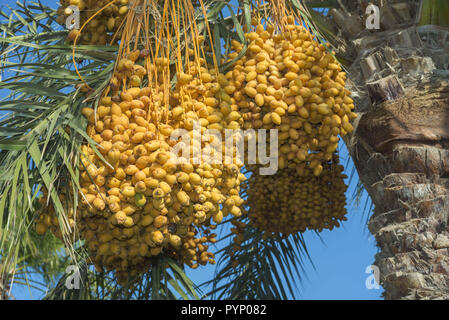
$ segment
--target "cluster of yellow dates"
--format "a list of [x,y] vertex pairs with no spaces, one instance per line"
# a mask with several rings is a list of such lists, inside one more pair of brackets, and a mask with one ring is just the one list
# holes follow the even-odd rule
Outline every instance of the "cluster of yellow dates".
[[[244,129],[278,129],[278,159],[279,171],[274,175],[259,175],[260,165],[246,165],[252,176],[247,181],[245,206],[250,225],[264,232],[264,237],[283,237],[308,230],[332,229],[339,226],[339,221],[346,220],[346,186],[344,180],[346,176],[336,154],[340,136],[344,136],[354,130],[350,123],[355,117],[353,100],[349,97],[350,93],[345,87],[346,76],[332,54],[326,51],[324,46],[318,43],[304,27],[294,23],[294,18],[290,16],[285,19],[282,32],[276,32],[271,24],[264,26],[253,18],[254,31],[246,33],[248,44],[247,51],[235,64],[232,70],[226,74],[230,84],[223,89],[233,96],[244,119]],[[244,240],[244,225],[237,220],[234,230],[234,250],[239,250],[241,244]],[[231,44],[234,51],[229,58],[234,59],[243,51],[244,45],[234,40]]]
[[[344,88],[346,76],[341,67],[323,45],[319,44],[303,26],[295,25],[293,17],[288,17],[283,33],[275,33],[273,26],[269,25],[265,28],[262,24],[257,24],[254,31],[245,34],[249,44],[245,55],[235,63],[233,70],[228,72],[227,76],[231,83],[224,90],[232,95],[239,107],[245,121],[244,128],[279,129],[279,168],[296,168],[301,171],[308,165],[317,177],[323,170],[323,163],[331,159],[338,146],[339,139],[338,135],[343,136],[353,131],[350,121],[356,117],[353,101],[349,96],[350,92]],[[236,58],[243,48],[243,44],[233,40],[231,58]]]
[[[57,237],[61,239],[63,235],[62,234],[59,222],[52,203],[48,201],[48,192],[45,187],[42,194],[39,199],[39,205],[40,213],[36,223],[35,229],[38,234],[43,235],[49,230]],[[68,224],[71,229],[75,228],[75,213],[71,204],[74,200],[69,198],[63,192],[59,194],[59,199],[65,211]]]
[[[81,28],[87,20],[97,13],[86,25],[79,37],[77,43],[81,44],[98,45],[107,45],[111,40],[113,35],[118,31],[124,20],[129,9],[129,0],[117,0],[109,6],[100,12],[100,10],[111,2],[111,0],[60,0],[60,6],[57,12],[58,13],[57,22],[66,27],[67,19],[70,26],[79,15],[79,28]],[[79,29],[73,29],[69,34],[68,41],[74,41],[75,37],[79,34]],[[120,39],[120,35],[117,35],[116,39]]]
[[[75,222],[81,233],[80,239],[85,239],[96,267],[116,270],[118,278],[138,274],[145,266],[148,258],[160,254],[162,250],[194,268],[199,264],[214,263],[213,254],[207,251],[209,242],[215,242],[215,234],[209,232],[216,227],[212,223],[220,223],[229,213],[236,217],[241,215],[240,183],[246,179],[240,171],[235,152],[227,161],[213,161],[217,154],[203,152],[212,141],[206,134],[208,129],[216,129],[224,136],[224,129],[238,129],[243,121],[237,109],[230,105],[230,98],[222,89],[219,82],[225,79],[213,69],[208,69],[204,59],[188,63],[185,72],[177,73],[178,83],[167,99],[167,93],[157,80],[150,86],[143,86],[148,70],[138,62],[149,53],[144,50],[132,52],[117,64],[117,70],[111,82],[109,94],[101,99],[98,108],[84,108],[82,112],[88,120],[87,134],[98,144],[98,155],[90,145],[82,146],[81,173],[81,194],[82,204],[78,209],[80,218]],[[169,61],[160,57],[147,68],[158,75],[154,79],[161,79]],[[182,158],[183,152],[173,153],[174,149],[186,136],[190,137],[190,159]],[[171,135],[177,129],[182,129],[186,132],[183,136]],[[222,141],[222,158],[228,157]],[[195,161],[194,154],[201,154],[201,161]],[[201,140],[194,139],[195,132],[202,135]],[[38,233],[44,233],[46,229],[39,225]],[[120,87],[122,83],[127,83],[127,88]],[[195,124],[199,125],[196,132]]]
[[241,245],[245,240],[245,230],[250,226],[262,231],[262,239],[273,238],[286,238],[291,235],[308,230],[314,230],[320,232],[325,229],[331,230],[335,227],[340,227],[340,221],[347,221],[346,195],[347,186],[344,181],[347,177],[343,172],[344,168],[339,162],[338,154],[334,154],[331,161],[324,162],[322,172],[318,177],[314,174],[312,169],[307,167],[300,172],[293,168],[284,168],[274,175],[258,175],[257,167],[249,166],[249,170],[253,172],[246,182],[246,189],[247,198],[244,204],[247,208],[248,222],[241,219],[233,219],[231,231],[233,235],[233,247],[230,253],[231,266],[236,267],[240,264],[236,253],[241,250]]
[[275,175],[268,175],[264,176],[254,174],[248,179],[247,202],[249,213],[250,225],[266,232],[266,236],[286,236],[300,232],[304,232],[308,229],[320,232],[324,229],[331,230],[335,227],[339,227],[339,221],[345,221],[347,212],[345,207],[346,203],[345,193],[347,188],[343,180],[348,177],[343,174],[344,167],[338,163],[338,156],[334,155],[332,160],[323,164],[323,171],[319,176],[315,176],[312,169],[307,168],[299,174],[294,168],[287,168],[280,171]]
[[[269,24],[265,26],[255,21],[253,31],[246,34],[248,45],[246,52],[224,76],[187,48],[185,67],[174,72],[177,80],[175,87],[167,87],[167,79],[171,82],[173,69],[168,58],[149,58],[149,50],[134,51],[118,61],[107,92],[95,109],[88,107],[81,110],[88,121],[87,134],[97,144],[98,152],[87,144],[82,147],[80,204],[76,220],[72,213],[68,217],[71,225],[79,227],[80,238],[85,240],[93,261],[98,269],[115,270],[120,281],[146,270],[150,258],[164,252],[193,267],[215,262],[214,257],[208,250],[216,235],[210,232],[229,214],[237,218],[241,217],[244,201],[240,196],[240,185],[246,178],[241,172],[242,164],[236,160],[237,152],[226,153],[225,129],[279,129],[278,151],[279,172],[271,176],[258,175],[259,164],[247,166],[252,173],[248,183],[246,204],[250,225],[261,230],[268,236],[285,236],[310,229],[319,231],[340,226],[338,221],[346,220],[344,174],[336,153],[340,137],[353,131],[350,121],[356,117],[350,92],[344,88],[346,76],[337,62],[312,36],[303,26],[295,25],[293,17],[288,17],[281,33]],[[86,32],[81,35],[82,43],[105,44],[110,33],[116,31],[128,9],[128,0],[120,0],[89,23]],[[108,1],[62,0],[60,12],[62,18],[70,13],[66,8],[70,5],[79,6],[85,21]],[[37,233],[44,234],[49,227],[56,235],[61,236],[52,206],[43,210],[36,227]],[[179,129],[185,130],[191,153],[187,159],[172,150],[183,139],[172,135]],[[234,220],[235,251],[243,241],[244,222]],[[210,147],[215,139],[205,134],[212,129],[219,132],[222,138],[220,151]],[[245,47],[242,43],[231,41],[232,49],[228,62],[237,57]],[[201,160],[195,161],[194,154],[201,154]],[[199,132],[201,137],[199,141],[194,136]]]

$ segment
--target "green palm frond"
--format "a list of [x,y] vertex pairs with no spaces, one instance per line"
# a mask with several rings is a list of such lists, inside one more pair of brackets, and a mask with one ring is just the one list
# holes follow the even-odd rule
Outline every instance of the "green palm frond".
[[[212,288],[206,296],[215,299],[248,299],[252,300],[263,299],[297,299],[299,282],[303,280],[304,264],[311,261],[303,235],[299,233],[284,239],[269,238],[265,240],[260,230],[247,226],[244,233],[244,242],[240,245],[241,249],[233,254],[232,234],[225,232],[225,236],[218,243],[225,246],[217,252],[220,257],[217,263],[217,269],[213,279],[202,284],[202,286]],[[241,218],[241,222],[248,223],[248,218]],[[238,260],[238,267],[233,265],[234,260]],[[230,219],[223,226],[229,225]]]
[[[96,272],[93,267],[89,266],[86,262],[85,258],[81,259],[77,269],[72,269],[68,272],[63,274],[54,288],[45,295],[44,300],[164,300],[168,299],[173,300],[179,299],[188,300],[198,300],[202,293],[186,275],[181,265],[169,257],[165,256],[161,256],[152,260],[148,271],[143,274],[129,280],[130,285],[119,286],[113,272]],[[79,273],[79,282],[77,282],[75,272]],[[75,287],[79,284],[79,288]]]
[[[78,82],[78,77],[73,70],[72,57],[72,48],[64,43],[66,31],[58,31],[54,21],[55,11],[38,4],[21,5],[18,10],[12,10],[11,18],[0,24],[0,30],[4,36],[0,40],[0,68],[2,79],[0,86],[3,98],[0,105],[0,255],[3,267],[0,274],[8,273],[18,265],[21,258],[29,254],[39,262],[38,245],[56,253],[61,244],[49,239],[40,243],[36,236],[31,236],[38,209],[37,199],[43,187],[49,190],[50,200],[56,209],[60,223],[68,229],[68,223],[65,217],[66,204],[61,203],[58,196],[63,188],[68,188],[67,181],[72,181],[73,189],[78,185],[78,168],[72,164],[77,163],[79,146],[85,137],[85,122],[80,111],[85,97],[72,87]],[[95,47],[89,46],[76,51],[81,74],[98,88],[105,87],[111,72],[114,55],[111,48]],[[66,237],[66,245],[70,248],[73,241]],[[87,61],[81,64],[81,59]]]

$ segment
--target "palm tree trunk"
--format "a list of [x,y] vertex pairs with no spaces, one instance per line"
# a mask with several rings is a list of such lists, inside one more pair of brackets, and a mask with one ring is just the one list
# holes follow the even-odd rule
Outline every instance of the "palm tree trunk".
[[380,28],[371,30],[365,27],[365,9],[357,0],[341,0],[339,9],[330,10],[327,19],[337,37],[334,42],[338,53],[349,66],[348,72],[351,82],[348,86],[353,93],[358,117],[354,124],[354,132],[345,141],[360,177],[375,206],[374,212],[369,222],[369,229],[376,239],[380,252],[376,255],[375,264],[379,269],[385,299],[449,299],[449,40],[449,27],[428,25],[419,27],[421,7],[421,1],[374,1],[380,8]]
[[385,290],[385,299],[449,299],[449,122],[449,83],[435,79],[430,84],[405,89],[404,95],[398,100],[385,102],[361,116],[355,133],[347,143],[361,180],[374,202],[375,209],[369,223],[369,229],[376,239],[380,251],[376,256],[375,265],[379,266],[381,282]]

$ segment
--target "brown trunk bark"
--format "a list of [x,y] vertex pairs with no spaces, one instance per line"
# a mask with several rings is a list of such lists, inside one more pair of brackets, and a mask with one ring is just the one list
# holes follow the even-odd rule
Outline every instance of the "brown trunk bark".
[[384,298],[389,299],[449,299],[449,83],[433,78],[429,84],[406,89],[403,97],[397,100],[384,102],[361,116],[355,133],[347,143],[361,180],[374,203],[375,209],[369,223],[369,229],[375,237],[380,251],[376,256],[375,265],[379,266],[381,283],[385,289]]
[[[385,290],[384,295],[385,299],[449,299],[449,86],[449,27],[417,26],[421,0],[369,1],[380,7],[380,29],[369,30],[365,28],[365,9],[357,0],[339,0],[340,8],[330,11],[329,18],[333,30],[338,30],[337,40],[334,44],[341,59],[350,65],[348,87],[352,92],[359,117],[355,122],[353,135],[344,138],[362,182],[376,207],[368,227],[375,237],[380,251],[376,256],[375,264],[379,267],[381,283]],[[359,22],[349,23],[349,17],[363,17]]]

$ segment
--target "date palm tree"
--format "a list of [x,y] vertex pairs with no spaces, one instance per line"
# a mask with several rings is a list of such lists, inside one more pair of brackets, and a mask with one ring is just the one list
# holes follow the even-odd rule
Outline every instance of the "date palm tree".
[[[245,240],[236,256],[240,264],[235,267],[229,258],[232,246],[228,220],[221,227],[223,236],[217,247],[220,258],[215,276],[202,287],[195,286],[185,273],[184,267],[163,254],[154,260],[134,288],[119,287],[110,273],[96,273],[86,262],[87,256],[82,242],[73,243],[67,238],[63,244],[50,235],[38,238],[32,228],[38,209],[37,197],[43,187],[49,190],[49,199],[55,207],[60,223],[64,224],[64,206],[58,200],[58,193],[68,186],[59,182],[69,179],[78,186],[78,168],[71,165],[79,160],[80,145],[86,141],[93,143],[85,133],[86,123],[80,111],[84,105],[96,101],[86,100],[79,86],[79,76],[72,67],[74,60],[80,66],[79,73],[96,90],[94,96],[103,90],[111,77],[118,48],[113,46],[77,46],[76,54],[65,41],[68,32],[56,23],[57,10],[29,1],[0,13],[4,20],[0,25],[0,67],[2,71],[0,113],[0,288],[3,298],[8,298],[10,285],[22,269],[25,278],[31,271],[44,275],[46,299],[195,299],[205,296],[222,299],[284,299],[296,297],[295,280],[302,277],[302,265],[309,257],[302,233],[283,239],[264,239],[258,229],[246,228]],[[376,207],[368,225],[376,239],[381,252],[375,257],[386,299],[449,299],[449,256],[447,184],[447,149],[446,108],[449,103],[449,24],[447,0],[378,1],[336,0],[286,0],[287,6],[302,16],[320,38],[332,44],[336,56],[346,67],[351,82],[347,87],[353,92],[359,117],[354,124],[355,130],[345,141],[360,177],[360,186],[368,192]],[[215,44],[228,43],[233,39],[245,41],[243,31],[245,24],[249,24],[252,1],[203,0],[193,2],[197,13],[195,18],[205,35],[213,37]],[[80,290],[68,290],[65,285],[70,276],[65,271],[67,266],[76,263],[82,281]],[[379,29],[366,29],[366,22],[368,18],[375,25],[378,7]],[[212,31],[209,35],[204,27],[205,14]],[[225,55],[220,45],[215,45],[216,55]],[[224,64],[219,67],[225,71],[229,66]]]
[[[94,97],[104,89],[111,77],[118,50],[117,46],[76,45],[76,51],[65,41],[69,31],[58,25],[56,8],[47,7],[38,2],[29,1],[0,11],[0,67],[2,76],[0,90],[2,98],[0,106],[0,289],[3,298],[11,298],[9,290],[20,271],[30,278],[32,271],[43,277],[43,282],[35,285],[46,292],[45,299],[198,299],[204,295],[224,298],[285,299],[295,297],[295,282],[301,275],[301,265],[308,256],[303,237],[301,233],[281,241],[271,240],[263,241],[260,232],[248,228],[247,240],[240,257],[241,265],[237,268],[232,267],[226,255],[230,244],[229,220],[220,226],[223,236],[216,247],[223,258],[220,262],[217,277],[202,290],[187,277],[183,266],[167,256],[159,254],[132,288],[119,286],[111,273],[99,273],[86,263],[87,255],[82,241],[74,242],[67,238],[62,242],[49,233],[43,238],[35,234],[33,225],[39,210],[38,198],[43,187],[49,190],[49,200],[53,205],[62,226],[65,222],[64,204],[59,201],[58,194],[68,186],[60,181],[71,180],[73,186],[78,186],[78,167],[73,164],[78,162],[81,143],[95,143],[85,134],[86,122],[80,109],[87,104],[96,104],[95,99],[87,99],[79,85],[81,76],[95,90]],[[236,9],[237,2],[218,0],[191,1],[195,8],[195,18],[200,32],[209,37],[204,24],[206,14],[215,43],[229,42],[233,39],[245,42],[242,24],[250,19],[250,1],[242,1]],[[74,264],[80,277],[80,289],[70,290],[66,285],[74,276],[67,267]],[[217,56],[226,54],[219,45],[215,47]],[[230,66],[220,65],[223,71]],[[79,66],[77,71],[74,67],[74,61]]]

